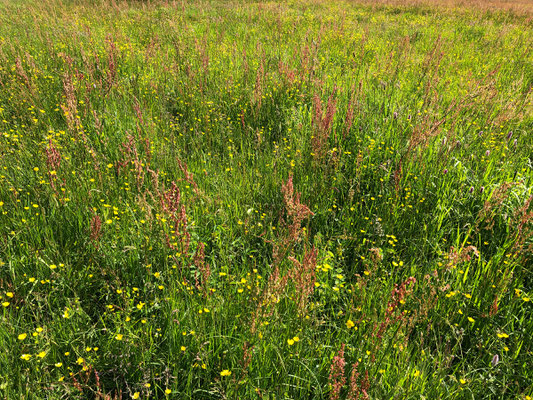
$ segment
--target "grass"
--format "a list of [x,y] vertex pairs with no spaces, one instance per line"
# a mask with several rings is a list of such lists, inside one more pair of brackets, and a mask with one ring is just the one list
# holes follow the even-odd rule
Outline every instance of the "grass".
[[284,2],[204,1],[197,2],[0,1],[0,328],[0,397],[8,399],[117,399],[121,398],[232,399],[532,399],[533,198],[532,27],[529,3],[479,2],[472,6],[451,2],[288,1]]

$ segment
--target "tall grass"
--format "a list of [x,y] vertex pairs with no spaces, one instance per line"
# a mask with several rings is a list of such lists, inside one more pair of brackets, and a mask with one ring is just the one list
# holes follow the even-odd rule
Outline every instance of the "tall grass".
[[532,398],[532,386],[533,122],[532,103],[533,66],[531,13],[528,7],[441,5],[407,2],[324,1],[256,2],[228,1],[95,2],[30,1],[0,1],[0,344],[0,396],[7,399],[234,398],[282,399]]

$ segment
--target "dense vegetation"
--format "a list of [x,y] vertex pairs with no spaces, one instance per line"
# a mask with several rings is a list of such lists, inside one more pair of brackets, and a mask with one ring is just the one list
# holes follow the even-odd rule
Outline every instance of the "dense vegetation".
[[217,1],[156,3],[28,1],[0,1],[0,397],[8,399],[170,398],[183,399],[530,399],[533,394],[533,203],[533,26],[530,11],[388,3],[309,1],[269,2]]

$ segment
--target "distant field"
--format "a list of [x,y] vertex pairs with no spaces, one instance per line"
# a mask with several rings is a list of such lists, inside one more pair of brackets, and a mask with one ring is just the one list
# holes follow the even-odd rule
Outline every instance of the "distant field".
[[516,15],[525,15],[531,18],[533,15],[533,2],[526,0],[351,0],[350,4],[360,4],[390,7],[390,6],[403,7],[443,7],[453,12],[463,9],[473,9],[476,13],[483,12],[510,12]]
[[390,0],[253,2],[216,0],[155,2],[0,0],[0,399],[532,399],[533,384],[533,1]]

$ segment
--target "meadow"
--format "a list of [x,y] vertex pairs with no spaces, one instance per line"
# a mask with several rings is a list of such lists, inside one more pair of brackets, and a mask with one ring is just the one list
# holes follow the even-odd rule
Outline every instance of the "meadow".
[[452,0],[252,1],[236,0],[164,1],[76,0],[0,0],[0,399],[530,399],[533,394],[533,7],[528,1],[479,0],[470,4]]

